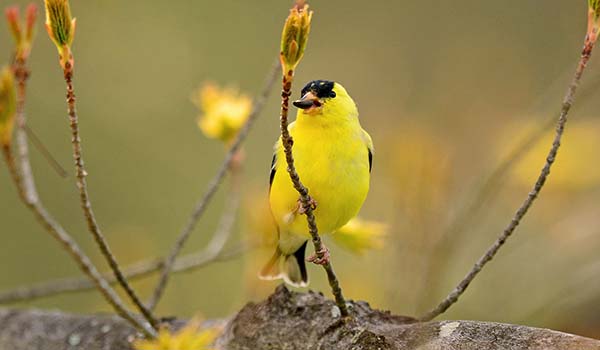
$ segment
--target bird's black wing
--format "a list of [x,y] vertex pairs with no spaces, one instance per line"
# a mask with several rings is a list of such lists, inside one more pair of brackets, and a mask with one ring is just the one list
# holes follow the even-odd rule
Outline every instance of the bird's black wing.
[[[368,149],[369,166],[369,172],[371,172],[372,167],[373,155],[372,151],[369,147]],[[272,177],[274,173],[274,169],[272,172]]]
[[274,154],[272,159],[270,175],[269,186],[269,191],[271,187],[276,173],[276,168],[277,156],[278,155]]

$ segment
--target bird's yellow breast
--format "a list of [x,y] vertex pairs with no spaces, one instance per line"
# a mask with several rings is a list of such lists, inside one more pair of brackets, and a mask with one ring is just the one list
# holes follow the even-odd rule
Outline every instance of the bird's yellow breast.
[[[334,124],[327,124],[316,122],[307,118],[323,118],[307,116],[290,126],[290,133],[293,138],[293,153],[296,169],[303,184],[309,189],[309,194],[318,204],[314,212],[320,233],[331,233],[345,224],[358,213],[367,195],[369,188],[369,155],[368,142],[358,120],[346,123]],[[292,235],[289,250],[294,249],[300,239],[305,240],[309,235],[305,216],[296,214],[299,194],[293,187],[288,172],[280,139],[276,145],[276,172],[271,186],[270,195],[271,210],[280,230],[280,247],[286,251],[286,236]]]

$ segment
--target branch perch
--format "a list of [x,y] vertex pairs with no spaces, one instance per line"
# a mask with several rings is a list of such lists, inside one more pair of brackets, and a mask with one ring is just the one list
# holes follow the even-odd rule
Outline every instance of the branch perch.
[[[316,221],[311,204],[311,200],[308,190],[302,183],[294,165],[294,160],[292,152],[293,141],[288,131],[288,120],[289,98],[291,95],[291,89],[294,71],[290,70],[283,75],[282,82],[283,87],[281,95],[282,97],[280,121],[281,140],[286,158],[288,172],[295,189],[299,193],[301,201],[307,220],[309,232],[310,233],[316,254],[319,259],[323,259],[324,255],[324,247],[318,232]],[[342,316],[345,317],[349,315],[344,296],[331,262],[327,261],[322,265],[326,272],[336,303],[340,310]]]
[[323,259],[326,253],[324,246],[318,233],[318,229],[311,202],[308,189],[303,184],[295,167],[292,149],[293,145],[293,140],[288,130],[288,120],[289,102],[295,69],[302,58],[306,47],[311,25],[312,11],[308,11],[308,5],[303,1],[297,1],[290,11],[283,29],[280,56],[280,61],[282,69],[282,83],[280,121],[281,142],[284,150],[288,173],[295,189],[299,193],[302,206],[307,219],[308,227],[314,247],[317,259],[324,262],[322,265],[326,272],[329,284],[342,316],[346,318],[349,314],[344,296],[331,262],[327,259]]

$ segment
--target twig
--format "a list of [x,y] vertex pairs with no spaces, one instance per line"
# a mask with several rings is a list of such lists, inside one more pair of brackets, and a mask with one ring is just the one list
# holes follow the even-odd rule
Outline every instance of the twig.
[[207,189],[202,198],[198,201],[187,222],[174,244],[165,260],[159,281],[148,304],[148,309],[153,310],[161,298],[168,283],[170,273],[177,256],[178,256],[216,192],[230,167],[236,153],[247,136],[251,127],[263,108],[274,83],[279,65],[278,60],[269,71],[265,80],[264,88],[254,104],[253,109],[248,119],[231,146],[216,174],[208,185]]
[[508,170],[524,156],[530,148],[534,146],[555,123],[555,119],[550,119],[527,138],[514,148],[511,152],[482,182],[473,198],[469,200],[467,204],[462,207],[458,213],[443,232],[442,235],[433,242],[429,253],[426,259],[427,263],[421,288],[421,295],[426,295],[425,291],[429,289],[433,288],[432,283],[436,277],[440,276],[443,264],[434,261],[434,259],[441,262],[447,261],[449,252],[456,244],[455,242],[458,238],[476,218],[478,213],[482,210],[484,204],[494,193],[498,191],[498,183]]
[[[16,121],[18,128],[15,134],[16,143],[18,148],[18,159],[20,166],[20,173],[15,164],[15,169],[11,170],[9,165],[9,170],[14,172],[12,176],[22,198],[25,198],[32,203],[38,199],[29,189],[34,187],[33,181],[33,177],[27,175],[32,173],[31,168],[29,163],[28,148],[26,137],[22,131],[26,124],[25,106],[27,81],[30,75],[30,73],[26,63],[26,59],[16,54],[14,62],[12,66],[17,83],[17,96]],[[12,150],[4,150],[10,155]]]
[[[97,290],[96,284],[86,277],[76,277],[74,278],[62,279],[41,283],[31,286],[22,287],[0,293],[0,304],[7,304],[28,301],[60,294]],[[173,267],[172,273],[188,272],[208,265],[214,262],[218,262],[227,261],[235,258],[247,251],[248,247],[245,245],[240,245],[225,251],[221,251],[218,255],[214,255],[212,251],[208,252],[205,250],[178,258]],[[138,280],[149,276],[162,269],[164,259],[158,258],[149,260],[143,260],[123,269],[125,277],[129,280]],[[117,281],[112,273],[108,273],[103,276],[108,284],[115,285]]]
[[132,301],[147,321],[151,324],[154,329],[158,329],[158,321],[152,314],[150,310],[145,307],[133,289],[129,284],[121,271],[119,265],[106,240],[102,233],[94,215],[87,188],[86,176],[88,175],[84,167],[82,156],[81,140],[79,131],[78,116],[76,110],[76,101],[72,82],[73,74],[73,69],[72,64],[69,60],[64,66],[64,77],[67,88],[67,101],[70,126],[72,134],[73,156],[75,161],[77,186],[79,190],[81,206],[90,232],[91,232],[103,255],[106,259],[117,280]]
[[517,227],[541,191],[550,173],[551,168],[556,158],[567,119],[568,114],[574,101],[575,94],[582,75],[590,58],[595,43],[587,36],[584,46],[578,65],[571,83],[568,88],[567,93],[563,101],[559,118],[557,124],[555,137],[546,159],[546,162],[532,190],[517,211],[509,224],[494,243],[476,263],[471,270],[447,297],[436,307],[420,317],[420,321],[429,321],[446,311],[449,307],[457,301],[472,281],[482,269],[494,256],[514,231]]
[[[308,190],[302,183],[294,165],[294,160],[292,152],[293,142],[288,130],[288,120],[289,100],[293,80],[294,70],[289,70],[283,74],[282,81],[280,125],[281,139],[287,164],[287,169],[294,187],[299,194],[301,201],[307,220],[309,232],[311,236],[315,251],[315,253],[319,259],[323,259],[325,252],[320,236],[319,237],[316,221],[311,204],[311,199],[309,195]],[[327,261],[322,265],[325,270],[337,304],[343,317],[345,317],[349,315],[344,296],[338,280],[330,261]]]
[[223,250],[233,230],[234,223],[238,213],[240,204],[240,169],[235,166],[231,168],[231,183],[225,205],[225,208],[221,216],[217,231],[213,235],[213,237],[202,253],[210,259],[217,257]]
[[[538,143],[541,139],[555,124],[558,117],[553,115],[551,119],[545,120],[530,134],[512,149],[510,153],[478,184],[475,193],[450,221],[443,233],[432,244],[426,260],[427,261],[421,291],[418,295],[426,295],[426,290],[436,289],[432,284],[441,273],[442,265],[433,261],[447,261],[448,256],[459,238],[480,216],[477,215],[493,197],[499,190],[501,180],[506,174],[534,145]],[[593,93],[600,84],[600,80],[596,77],[591,84],[587,84],[586,90],[580,90],[578,96],[578,103],[580,107]],[[547,98],[541,98],[534,106],[539,105]],[[529,109],[534,110],[533,106]]]
[[24,124],[22,127],[27,134],[32,143],[42,155],[48,162],[53,169],[59,176],[63,178],[67,178],[68,174],[67,172],[54,157],[46,147],[44,144],[34,131],[28,125]]
[[153,336],[157,333],[151,328],[147,327],[145,323],[139,321],[126,307],[118,295],[108,284],[90,260],[71,237],[48,212],[39,199],[29,161],[27,139],[23,127],[27,123],[25,114],[26,82],[29,76],[29,72],[27,68],[25,59],[17,57],[13,67],[17,81],[17,123],[19,127],[15,131],[19,157],[18,163],[21,167],[17,167],[17,162],[13,156],[10,146],[3,147],[4,157],[14,183],[18,190],[19,196],[24,203],[32,212],[36,218],[51,235],[62,244],[79,266],[82,271],[92,280],[94,285],[101,293],[118,314],[147,335]]

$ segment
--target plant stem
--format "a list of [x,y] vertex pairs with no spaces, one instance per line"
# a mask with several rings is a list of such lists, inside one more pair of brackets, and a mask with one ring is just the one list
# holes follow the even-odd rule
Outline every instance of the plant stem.
[[583,50],[573,78],[569,86],[561,108],[560,115],[557,123],[555,136],[551,147],[546,158],[546,161],[536,182],[525,200],[519,208],[508,225],[497,239],[479,259],[468,273],[445,299],[437,306],[419,318],[422,321],[428,321],[433,319],[444,312],[452,305],[457,302],[458,298],[463,294],[468,286],[483,268],[495,255],[515,230],[541,191],[550,173],[551,168],[555,161],[561,142],[562,137],[569,112],[572,106],[577,89],[583,73],[591,56],[594,45],[593,41],[586,37]]
[[[309,232],[311,236],[315,251],[315,253],[319,259],[323,259],[324,253],[323,245],[319,235],[315,217],[312,209],[308,190],[302,183],[294,165],[294,160],[292,151],[293,145],[293,140],[288,130],[288,121],[289,101],[294,73],[293,69],[283,73],[282,81],[280,125],[281,139],[287,164],[287,170],[294,187],[299,194],[300,198],[307,220]],[[331,262],[327,261],[323,266],[327,274],[328,280],[337,305],[341,311],[341,315],[345,317],[349,315],[344,296]]]
[[91,232],[103,255],[106,259],[116,278],[134,304],[154,329],[158,329],[158,322],[151,312],[143,304],[121,271],[119,265],[106,240],[102,233],[94,215],[87,188],[86,176],[88,175],[84,167],[82,156],[81,140],[79,131],[78,118],[76,110],[76,100],[72,81],[73,75],[73,69],[71,63],[67,62],[64,69],[64,77],[67,88],[67,98],[68,112],[72,136],[73,154],[76,170],[76,176],[77,186],[79,190],[81,206],[90,232]]
[[17,128],[15,132],[19,158],[17,167],[17,161],[14,157],[10,146],[3,147],[3,152],[11,177],[17,188],[20,198],[46,230],[50,234],[59,241],[71,256],[78,264],[81,270],[90,278],[94,285],[103,295],[107,301],[115,310],[118,314],[148,336],[153,336],[157,333],[151,328],[147,327],[128,311],[118,295],[108,284],[89,259],[72,238],[48,212],[39,199],[29,159],[27,139],[24,129],[26,122],[25,109],[26,85],[29,74],[25,59],[21,57],[16,57],[13,66],[17,83]]
[[174,262],[184,246],[215,194],[232,163],[236,152],[240,149],[241,145],[246,138],[254,122],[262,110],[274,83],[279,64],[278,60],[269,71],[265,80],[264,86],[261,93],[254,103],[253,110],[231,146],[219,168],[216,174],[210,182],[206,191],[200,200],[198,201],[187,222],[174,244],[165,260],[159,280],[151,298],[147,304],[148,309],[154,310],[165,291]]
[[230,169],[231,174],[230,181],[230,185],[225,204],[225,208],[220,218],[218,227],[211,240],[203,251],[204,254],[210,259],[218,257],[222,252],[227,242],[233,231],[233,228],[239,211],[240,201],[241,171],[239,166],[232,166]]
[[[491,203],[500,189],[504,178],[509,170],[526,155],[528,151],[540,141],[545,134],[552,130],[556,123],[559,114],[548,119],[544,118],[534,131],[516,145],[505,158],[490,171],[481,182],[474,184],[477,188],[475,192],[457,212],[439,237],[433,241],[427,254],[424,258],[426,262],[425,272],[418,295],[422,296],[420,306],[427,302],[427,291],[434,291],[438,289],[436,285],[440,276],[444,275],[444,268],[448,266],[442,262],[448,261],[465,233],[474,227],[478,220],[480,221],[483,215],[478,215],[486,208],[490,208]],[[593,81],[588,83],[585,90],[578,90],[578,103],[581,108],[583,101],[589,101],[589,99],[600,85],[600,80],[596,77]],[[548,89],[547,93],[534,104],[524,115],[534,114],[536,106],[548,103],[546,96],[555,89]],[[563,79],[557,79],[553,86]]]

